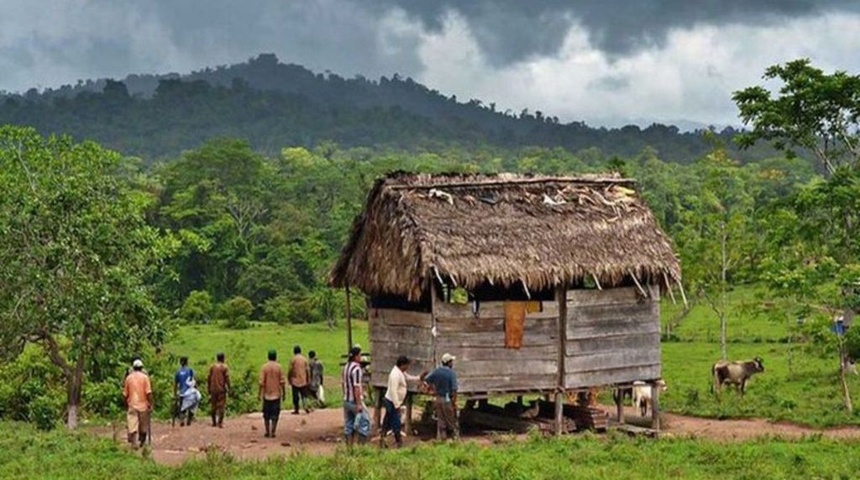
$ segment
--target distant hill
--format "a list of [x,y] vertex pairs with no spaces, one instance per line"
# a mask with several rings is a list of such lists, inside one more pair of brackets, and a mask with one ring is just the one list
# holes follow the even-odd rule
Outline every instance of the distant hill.
[[[655,124],[645,128],[628,126],[616,129],[592,128],[581,122],[563,123],[549,113],[539,111],[499,112],[494,105],[474,98],[464,102],[397,75],[371,80],[359,76],[349,79],[330,73],[315,73],[299,65],[280,63],[274,54],[262,54],[244,63],[201,70],[184,75],[130,75],[121,81],[103,79],[39,91],[32,89],[22,95],[5,95],[0,101],[0,123],[29,124],[44,133],[68,133],[78,138],[93,139],[113,149],[150,160],[174,156],[215,136],[243,137],[263,153],[275,153],[285,146],[314,146],[331,140],[343,147],[393,148],[418,151],[454,147],[469,149],[540,147],[561,147],[573,152],[590,149],[605,157],[630,157],[651,146],[663,160],[687,163],[697,159],[712,147],[699,132],[681,132],[677,127]],[[744,162],[774,154],[763,147],[738,153],[730,143],[735,131],[728,127],[716,135]]]

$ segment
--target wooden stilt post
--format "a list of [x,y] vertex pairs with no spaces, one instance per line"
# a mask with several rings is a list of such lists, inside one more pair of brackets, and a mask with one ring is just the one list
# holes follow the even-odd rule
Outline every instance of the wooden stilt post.
[[346,314],[347,336],[348,345],[347,346],[347,351],[352,348],[353,344],[352,328],[351,313],[350,290],[348,284],[345,288],[345,304]]
[[620,388],[615,388],[614,399],[616,407],[616,414],[618,423],[624,425],[623,406],[623,390]]
[[652,429],[659,433],[661,425],[660,424],[660,415],[659,398],[660,388],[656,383],[651,383],[651,392],[652,404],[651,408],[652,420]]
[[413,408],[414,394],[408,392],[406,399],[406,409],[405,414],[404,425],[406,433],[410,436],[413,434],[412,425]]
[[561,435],[563,432],[563,415],[564,393],[566,384],[565,373],[566,343],[567,308],[566,287],[562,285],[557,287],[556,294],[559,312],[557,321],[558,343],[557,368],[558,372],[557,390],[555,396],[555,423],[556,435]]
[[384,408],[383,404],[384,392],[383,394],[384,389],[381,387],[373,387],[375,392],[375,399],[374,403],[375,405],[373,417],[373,429],[382,435],[386,432],[383,432],[381,427],[382,419],[382,412]]

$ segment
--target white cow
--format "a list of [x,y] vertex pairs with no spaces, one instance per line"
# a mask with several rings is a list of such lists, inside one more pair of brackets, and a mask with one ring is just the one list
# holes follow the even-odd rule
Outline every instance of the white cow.
[[[633,381],[632,394],[633,406],[640,409],[641,416],[646,416],[649,408],[653,408],[653,404],[651,392],[651,386],[642,381]],[[655,382],[655,386],[662,392],[667,390],[667,383],[661,379]]]

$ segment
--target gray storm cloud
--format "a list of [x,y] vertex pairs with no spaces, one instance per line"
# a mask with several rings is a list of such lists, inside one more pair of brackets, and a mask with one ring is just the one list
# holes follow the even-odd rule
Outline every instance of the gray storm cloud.
[[589,33],[589,38],[595,47],[612,57],[624,56],[643,48],[663,46],[670,30],[701,25],[741,24],[750,25],[765,25],[787,19],[840,11],[860,12],[860,3],[855,0],[638,0],[447,0],[435,1],[397,0],[377,0],[382,6],[395,6],[418,18],[428,29],[440,29],[448,12],[455,11],[466,19],[478,43],[491,63],[500,66],[535,55],[552,55],[561,45],[573,22],[579,22]]

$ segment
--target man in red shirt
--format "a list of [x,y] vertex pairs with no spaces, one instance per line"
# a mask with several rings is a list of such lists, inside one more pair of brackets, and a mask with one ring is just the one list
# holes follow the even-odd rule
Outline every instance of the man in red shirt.
[[143,372],[143,362],[139,359],[135,359],[132,366],[133,370],[126,378],[124,382],[123,394],[128,408],[127,413],[128,442],[135,448],[138,444],[142,447],[146,442],[150,431],[150,419],[153,408],[153,398],[150,380],[147,374]]

